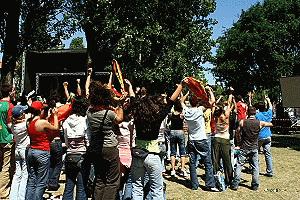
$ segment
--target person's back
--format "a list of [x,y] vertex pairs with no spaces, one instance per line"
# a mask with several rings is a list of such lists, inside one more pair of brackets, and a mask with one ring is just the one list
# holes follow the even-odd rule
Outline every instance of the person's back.
[[200,140],[207,139],[207,137],[205,133],[205,123],[204,119],[203,110],[202,108],[192,107],[191,108],[185,107],[184,110],[184,117],[188,125],[189,131],[189,139],[192,140]]
[[25,106],[17,105],[13,108],[12,113],[13,117],[13,121],[11,129],[14,136],[15,146],[15,157],[16,171],[13,178],[12,182],[12,186],[10,194],[10,199],[25,199],[26,190],[28,175],[26,160],[26,150],[30,143],[30,140],[27,131],[26,119],[25,114],[25,110],[27,110],[28,106]]
[[[273,112],[272,114],[272,110],[270,107],[268,110],[260,111],[256,114],[256,119],[258,119],[260,121],[271,122],[272,120]],[[259,137],[260,138],[266,138],[271,136],[272,135],[271,130],[271,128],[269,127],[264,127],[260,130]]]
[[258,149],[258,136],[260,129],[260,122],[254,118],[247,118],[249,119],[244,120],[242,129],[241,142],[241,148],[244,149]]

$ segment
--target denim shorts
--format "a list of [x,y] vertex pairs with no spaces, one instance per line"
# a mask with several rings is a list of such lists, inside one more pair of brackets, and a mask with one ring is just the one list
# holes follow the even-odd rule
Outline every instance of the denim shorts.
[[170,133],[170,155],[172,156],[176,156],[177,152],[177,144],[179,147],[179,152],[180,156],[185,156],[186,154],[185,142],[185,138],[184,131],[182,130],[171,130]]

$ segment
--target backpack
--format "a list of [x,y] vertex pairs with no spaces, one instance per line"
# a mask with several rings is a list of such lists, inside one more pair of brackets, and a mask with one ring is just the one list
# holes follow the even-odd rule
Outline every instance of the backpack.
[[226,189],[225,178],[224,174],[220,171],[219,171],[213,176],[215,177],[216,185],[216,186],[219,190],[220,191],[225,191]]

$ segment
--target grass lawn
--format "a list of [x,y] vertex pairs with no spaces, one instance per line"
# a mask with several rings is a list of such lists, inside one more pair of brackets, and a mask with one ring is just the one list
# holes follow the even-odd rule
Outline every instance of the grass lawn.
[[300,200],[300,175],[299,171],[300,161],[300,135],[273,135],[272,150],[274,170],[275,176],[270,178],[263,175],[266,167],[263,155],[259,155],[260,163],[260,186],[257,192],[250,190],[251,180],[251,174],[242,173],[242,180],[239,189],[236,191],[229,189],[223,192],[210,192],[203,190],[204,186],[204,169],[198,169],[200,188],[196,191],[189,189],[189,181],[182,178],[177,178],[173,179],[168,176],[165,178],[167,186],[167,199],[203,199],[207,200],[214,199],[226,199],[230,200],[239,199],[256,200],[260,199],[267,200],[275,200],[279,199],[286,200]]

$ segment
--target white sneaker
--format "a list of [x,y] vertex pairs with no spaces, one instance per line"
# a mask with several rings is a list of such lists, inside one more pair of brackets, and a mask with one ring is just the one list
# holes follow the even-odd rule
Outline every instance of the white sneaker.
[[174,176],[172,177],[176,176],[176,171],[174,170],[171,171],[171,176]]
[[219,192],[219,190],[215,187],[208,189],[213,192]]

